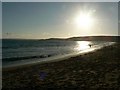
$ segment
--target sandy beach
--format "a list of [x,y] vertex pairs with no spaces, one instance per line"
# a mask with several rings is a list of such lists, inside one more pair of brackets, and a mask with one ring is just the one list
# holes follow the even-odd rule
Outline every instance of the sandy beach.
[[2,85],[3,89],[10,89],[12,90],[16,88],[27,88],[27,90],[34,89],[34,90],[44,88],[78,88],[76,89],[83,88],[98,88],[96,89],[109,88],[120,89],[120,57],[119,53],[120,49],[120,43],[117,43],[117,44],[110,46],[105,47],[94,52],[92,52],[88,53],[73,57],[71,57],[67,59],[55,62],[50,62],[48,63],[28,65],[20,67],[8,68],[3,69],[2,76]]

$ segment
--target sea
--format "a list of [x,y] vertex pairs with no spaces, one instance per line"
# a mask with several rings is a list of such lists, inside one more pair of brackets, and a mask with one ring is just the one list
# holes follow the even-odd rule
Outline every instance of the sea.
[[2,54],[2,66],[5,67],[9,67],[23,65],[44,62],[59,60],[65,58],[73,56],[80,54],[82,54],[90,52],[101,48],[107,46],[114,44],[115,42],[97,41],[79,41],[61,40],[37,40],[15,39],[2,39],[2,43],[1,50],[2,48],[2,53],[0,53],[1,56]]

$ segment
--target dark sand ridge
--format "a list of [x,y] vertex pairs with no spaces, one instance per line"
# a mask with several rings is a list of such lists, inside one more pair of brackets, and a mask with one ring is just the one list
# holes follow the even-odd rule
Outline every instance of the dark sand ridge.
[[87,88],[114,88],[118,89],[120,86],[120,54],[119,56],[120,49],[120,45],[119,43],[114,45],[106,47],[103,48],[94,52],[92,52],[85,54],[73,57],[60,61],[56,62],[52,62],[40,64],[27,65],[23,67],[18,67],[10,69],[3,69],[3,73],[2,81],[3,79],[2,85],[3,83],[3,89],[6,88],[12,89],[15,88],[25,88],[25,87],[30,89],[43,88],[49,88],[47,87],[56,88],[61,87],[78,88],[84,87]]

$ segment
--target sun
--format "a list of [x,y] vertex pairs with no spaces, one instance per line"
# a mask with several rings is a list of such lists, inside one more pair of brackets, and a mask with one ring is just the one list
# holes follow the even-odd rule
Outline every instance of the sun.
[[77,27],[85,29],[91,28],[92,27],[94,23],[94,19],[90,13],[81,12],[81,13],[76,16],[75,19],[75,23],[77,26]]

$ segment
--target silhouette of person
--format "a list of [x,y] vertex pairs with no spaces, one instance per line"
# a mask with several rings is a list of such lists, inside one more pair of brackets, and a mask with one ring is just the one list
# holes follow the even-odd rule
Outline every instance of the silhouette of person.
[[90,49],[92,45],[90,43],[89,45]]

